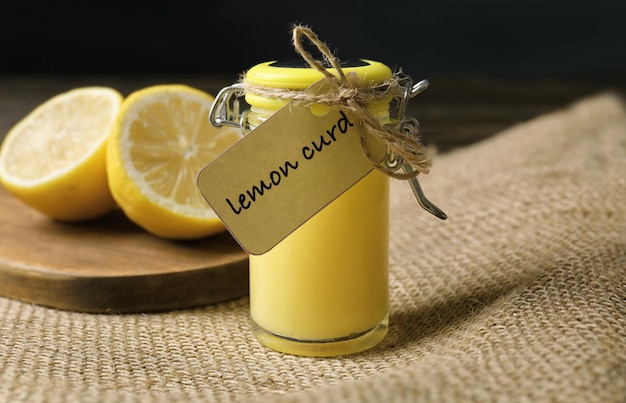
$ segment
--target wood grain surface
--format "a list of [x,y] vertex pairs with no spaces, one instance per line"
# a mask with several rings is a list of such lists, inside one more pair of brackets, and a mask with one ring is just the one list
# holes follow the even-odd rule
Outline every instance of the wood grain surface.
[[213,304],[246,295],[248,291],[248,256],[227,232],[219,235],[195,241],[167,241],[154,236],[129,221],[119,209],[105,216],[89,222],[68,224],[53,221],[28,207],[0,186],[0,295],[24,301],[61,309],[89,312],[142,312],[174,309]]

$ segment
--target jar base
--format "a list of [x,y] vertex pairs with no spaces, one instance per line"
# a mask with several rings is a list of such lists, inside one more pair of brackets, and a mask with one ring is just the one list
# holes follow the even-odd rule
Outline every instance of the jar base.
[[367,331],[343,338],[335,339],[313,340],[299,340],[272,333],[261,327],[252,321],[254,335],[261,344],[276,351],[293,355],[316,357],[329,357],[353,354],[367,350],[375,346],[383,340],[388,331],[388,315],[384,319],[375,326]]

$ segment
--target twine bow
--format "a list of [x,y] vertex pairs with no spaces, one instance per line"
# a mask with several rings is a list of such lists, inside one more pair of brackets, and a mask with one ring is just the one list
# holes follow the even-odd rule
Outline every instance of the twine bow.
[[[334,56],[326,44],[308,27],[297,25],[293,28],[293,44],[296,51],[310,66],[323,74],[330,86],[330,91],[320,94],[308,94],[302,91],[258,86],[242,80],[245,89],[256,94],[277,99],[288,99],[298,102],[331,105],[339,105],[353,113],[357,123],[361,126],[360,141],[364,153],[376,168],[390,176],[399,179],[408,179],[416,176],[421,173],[427,174],[431,166],[431,151],[421,144],[419,140],[399,131],[397,125],[383,125],[367,111],[367,105],[371,102],[388,96],[391,91],[398,87],[398,76],[394,75],[388,80],[372,86],[364,86],[356,73],[345,74],[338,58]],[[365,132],[384,143],[391,154],[401,158],[413,168],[412,172],[399,173],[378,161],[368,152]],[[334,75],[324,67],[321,61],[317,60],[302,46],[301,36],[306,36],[317,48],[324,58],[335,70],[338,76]]]

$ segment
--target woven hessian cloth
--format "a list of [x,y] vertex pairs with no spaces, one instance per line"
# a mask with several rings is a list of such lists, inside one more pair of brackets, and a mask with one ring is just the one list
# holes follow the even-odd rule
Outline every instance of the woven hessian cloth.
[[4,401],[113,401],[294,401],[413,402],[485,401],[626,402],[626,108],[616,95],[600,94],[582,100],[566,108],[517,125],[482,142],[436,157],[432,173],[420,181],[430,199],[447,212],[450,219],[442,222],[420,209],[406,183],[392,181],[391,239],[390,250],[391,322],[389,334],[377,348],[363,354],[336,358],[308,358],[285,355],[262,348],[251,334],[247,298],[203,308],[152,314],[100,315],[61,311],[0,298],[0,398]]

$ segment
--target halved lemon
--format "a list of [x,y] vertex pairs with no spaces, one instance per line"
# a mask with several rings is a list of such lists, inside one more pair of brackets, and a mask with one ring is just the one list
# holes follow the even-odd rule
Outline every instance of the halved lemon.
[[110,189],[119,206],[132,221],[153,234],[168,239],[191,239],[205,237],[225,230],[223,223],[202,197],[196,183],[196,177],[200,169],[231,145],[241,138],[241,131],[233,128],[217,128],[212,126],[208,120],[209,111],[214,100],[213,96],[198,89],[183,85],[169,84],[149,87],[133,92],[124,100],[113,134],[110,139],[107,154],[107,168]]
[[0,180],[6,189],[28,205],[52,218],[65,221],[77,221],[95,218],[111,210],[115,205],[107,184],[106,171],[106,144],[117,116],[123,98],[116,90],[106,87],[84,87],[74,89],[56,96],[43,103],[26,116],[9,131],[0,149]]

